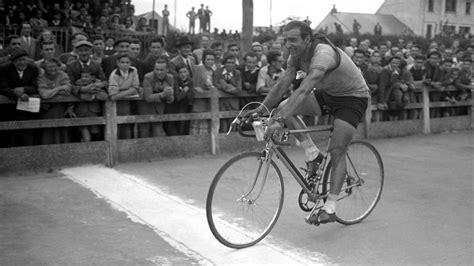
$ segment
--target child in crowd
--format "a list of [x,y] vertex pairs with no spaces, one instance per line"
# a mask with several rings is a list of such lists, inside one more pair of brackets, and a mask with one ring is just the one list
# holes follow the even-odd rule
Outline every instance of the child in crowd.
[[[137,69],[131,65],[131,60],[129,54],[121,54],[117,56],[117,68],[110,74],[109,81],[108,92],[111,100],[116,101],[126,99],[131,97],[138,96],[139,88],[139,81]],[[130,115],[131,113],[130,101],[121,101],[117,103],[117,115]],[[132,137],[132,125],[126,124],[119,126],[118,134],[120,139],[128,139]]]
[[[97,117],[101,115],[102,110],[99,102],[96,102],[96,100],[101,101],[105,101],[107,98],[107,94],[105,90],[102,86],[103,81],[100,80],[95,77],[92,70],[86,67],[83,70],[81,74],[81,78],[77,80],[74,84],[75,85],[83,87],[84,86],[90,88],[90,92],[83,92],[79,91],[76,93],[79,99],[84,102],[77,103],[75,107],[74,112],[67,112],[72,113],[77,117]],[[84,126],[79,128],[81,135],[81,142],[87,142],[91,141],[91,135],[100,135],[100,128],[96,125],[91,126]]]
[[[175,79],[174,98],[174,102],[165,104],[165,113],[187,113],[191,110],[192,104],[194,98],[194,94],[192,90],[193,86],[192,80],[190,76],[190,73],[186,65],[180,64],[176,67],[177,75]],[[181,135],[185,135],[189,134],[189,121],[171,121],[164,124],[164,128],[168,136]]]

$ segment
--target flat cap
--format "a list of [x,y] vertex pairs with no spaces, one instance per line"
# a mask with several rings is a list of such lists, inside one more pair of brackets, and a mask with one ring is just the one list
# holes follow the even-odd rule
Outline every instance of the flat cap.
[[19,58],[24,56],[28,56],[27,52],[23,49],[15,49],[11,54],[9,58],[12,62]]
[[78,48],[82,46],[88,46],[90,48],[94,47],[92,46],[94,45],[90,42],[86,40],[81,40],[83,41],[80,41],[75,44],[75,48]]

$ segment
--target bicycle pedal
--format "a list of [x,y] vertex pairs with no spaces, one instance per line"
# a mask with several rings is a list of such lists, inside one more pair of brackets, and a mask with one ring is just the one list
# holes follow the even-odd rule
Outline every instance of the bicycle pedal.
[[[306,223],[312,225],[319,226],[320,224],[320,222],[318,220],[317,215],[314,215],[310,217],[306,217],[305,220]],[[314,218],[312,217],[317,216]]]

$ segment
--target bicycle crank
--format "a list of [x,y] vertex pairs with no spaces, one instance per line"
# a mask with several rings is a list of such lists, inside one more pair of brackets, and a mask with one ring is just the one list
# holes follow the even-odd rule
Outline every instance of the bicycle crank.
[[298,204],[302,211],[309,212],[315,207],[316,204],[314,200],[309,197],[307,193],[306,194],[304,190],[301,190],[301,192],[299,194],[298,200]]

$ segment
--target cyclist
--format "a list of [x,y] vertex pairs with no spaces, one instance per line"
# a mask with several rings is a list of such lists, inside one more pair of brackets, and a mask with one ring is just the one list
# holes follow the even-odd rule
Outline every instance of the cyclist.
[[[310,218],[309,222],[317,225],[335,221],[336,201],[341,190],[346,173],[346,165],[345,152],[367,107],[369,94],[369,90],[360,71],[348,56],[324,37],[313,36],[311,28],[304,22],[292,21],[284,27],[284,33],[286,40],[286,46],[290,54],[287,63],[288,67],[285,73],[267,95],[263,102],[266,107],[273,107],[280,103],[269,123],[265,135],[266,139],[270,137],[285,125],[291,129],[301,129],[307,127],[297,115],[318,116],[328,113],[334,116],[334,123],[333,138],[329,148],[332,161],[332,170],[330,178],[330,190],[325,204],[317,214]],[[308,134],[296,134],[297,144],[304,149],[309,175],[314,175],[322,161],[323,156]],[[279,103],[289,91],[290,86],[296,79],[300,78],[301,83],[287,99]],[[262,115],[266,109],[262,106],[248,112],[244,116]]]

